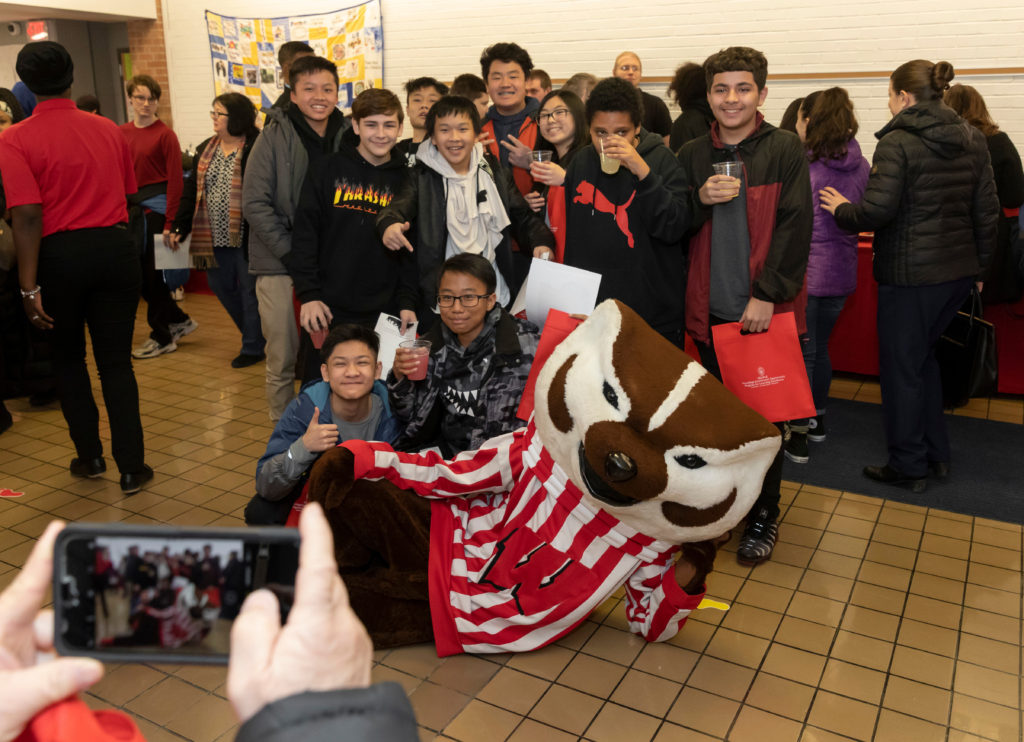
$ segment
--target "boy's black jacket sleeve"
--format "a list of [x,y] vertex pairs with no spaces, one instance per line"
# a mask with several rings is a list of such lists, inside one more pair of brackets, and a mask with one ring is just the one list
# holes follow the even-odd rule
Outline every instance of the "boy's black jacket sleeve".
[[301,303],[323,300],[319,276],[319,240],[324,228],[324,210],[323,195],[325,191],[323,182],[326,171],[325,162],[328,158],[323,158],[310,166],[303,184],[295,214],[292,237],[292,250],[282,261],[292,279],[296,295]]

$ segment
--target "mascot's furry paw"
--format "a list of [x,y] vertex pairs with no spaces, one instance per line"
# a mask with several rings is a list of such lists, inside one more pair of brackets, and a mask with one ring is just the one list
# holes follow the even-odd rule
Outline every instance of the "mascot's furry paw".
[[713,571],[714,563],[719,548],[728,542],[731,536],[731,531],[718,538],[700,542],[683,543],[680,548],[680,562],[686,562],[694,568],[694,577],[685,585],[680,585],[687,593],[694,594],[701,592],[706,581],[707,576]]
[[309,485],[309,500],[321,503],[327,513],[339,505],[352,488],[354,477],[354,454],[345,447],[337,447],[325,452],[314,465],[311,471]]

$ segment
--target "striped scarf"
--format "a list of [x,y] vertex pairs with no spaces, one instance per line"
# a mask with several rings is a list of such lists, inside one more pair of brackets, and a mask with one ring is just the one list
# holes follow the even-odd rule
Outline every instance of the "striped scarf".
[[[213,137],[208,143],[196,165],[197,191],[196,209],[193,218],[190,247],[190,255],[194,268],[202,270],[218,267],[213,252],[213,241],[205,189],[206,172],[221,143],[218,137]],[[235,158],[229,198],[229,247],[241,247],[242,216],[242,181],[241,166],[242,154],[240,150]]]

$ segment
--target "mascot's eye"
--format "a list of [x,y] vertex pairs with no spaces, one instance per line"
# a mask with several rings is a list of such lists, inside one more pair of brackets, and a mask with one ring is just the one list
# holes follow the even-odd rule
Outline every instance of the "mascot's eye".
[[703,467],[707,462],[699,456],[692,454],[683,455],[677,456],[675,460],[682,466],[689,469],[697,469]]
[[618,400],[617,395],[613,388],[606,382],[603,383],[603,394],[606,400],[616,409],[618,409]]

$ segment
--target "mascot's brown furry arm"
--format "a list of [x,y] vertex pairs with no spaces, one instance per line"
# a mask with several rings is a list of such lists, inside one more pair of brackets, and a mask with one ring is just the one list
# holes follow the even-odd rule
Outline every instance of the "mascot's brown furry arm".
[[462,652],[525,651],[541,647],[567,634],[622,585],[630,628],[652,642],[672,637],[701,599],[716,551],[715,539],[733,528],[750,510],[781,441],[777,429],[740,402],[698,364],[659,335],[623,304],[607,300],[557,347],[538,375],[535,414],[524,429],[489,441],[448,461],[434,454],[403,454],[377,442],[350,441],[322,456],[311,475],[309,499],[323,503],[334,530],[338,562],[356,610],[379,648],[433,639],[441,656]]

